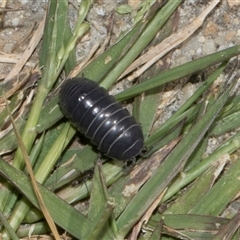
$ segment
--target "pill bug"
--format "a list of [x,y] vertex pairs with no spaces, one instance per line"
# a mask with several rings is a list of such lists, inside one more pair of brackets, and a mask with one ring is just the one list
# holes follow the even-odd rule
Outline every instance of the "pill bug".
[[73,78],[65,81],[60,90],[59,97],[59,105],[64,115],[69,118],[73,125],[77,127],[80,132],[90,139],[93,144],[97,146],[99,151],[100,151],[105,155],[111,158],[121,160],[128,160],[133,159],[140,153],[143,148],[143,135],[141,127],[136,121],[122,105],[116,101],[114,97],[108,94],[106,90],[93,81],[85,78]]

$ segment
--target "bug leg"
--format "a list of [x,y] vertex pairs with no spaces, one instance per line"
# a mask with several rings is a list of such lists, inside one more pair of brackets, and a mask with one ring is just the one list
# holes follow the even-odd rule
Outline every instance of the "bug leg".
[[139,154],[139,156],[144,157],[146,156],[144,155],[147,155],[149,151],[150,151],[152,147],[148,148],[150,147],[144,146]]
[[146,158],[150,156],[153,152],[154,146],[149,146],[151,147],[144,146],[139,155],[140,156],[144,158]]
[[136,164],[136,158],[134,158],[124,161],[123,166],[123,168],[124,174],[128,174],[134,167]]
[[72,185],[70,186],[75,187],[93,178],[94,168],[91,168],[87,170],[79,174],[81,175],[70,184]]
[[97,157],[94,162],[94,166],[100,161],[102,163],[106,161],[102,160],[102,156],[104,155],[100,152],[98,152]]

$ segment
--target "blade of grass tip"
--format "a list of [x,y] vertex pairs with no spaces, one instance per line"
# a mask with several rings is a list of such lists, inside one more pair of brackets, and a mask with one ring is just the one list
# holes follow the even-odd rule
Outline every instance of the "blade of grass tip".
[[13,126],[14,131],[16,135],[19,145],[20,148],[25,161],[26,166],[29,173],[33,188],[39,203],[41,209],[49,226],[52,231],[53,234],[56,239],[60,239],[60,237],[59,235],[56,227],[43,200],[42,196],[38,188],[37,182],[35,178],[31,164],[31,162],[28,155],[22,139],[19,132],[18,131],[8,105],[7,100],[5,100],[7,109],[8,109],[10,118]]
[[[64,229],[70,234],[74,236],[79,239],[84,239],[83,235],[91,229],[91,222],[83,215],[80,212],[50,191],[42,186],[43,185],[38,184],[39,189],[42,194],[44,201],[50,213],[57,225]],[[22,173],[21,171],[14,168],[10,165],[1,159],[0,160],[0,173],[4,178],[9,180],[12,184],[24,194],[34,206],[40,209],[40,207],[32,187],[29,177]]]
[[185,172],[191,169],[195,166],[201,161],[203,156],[206,151],[208,144],[208,142],[209,138],[207,137],[200,143],[199,144],[196,149],[190,157],[186,165],[185,166],[184,170]]
[[152,155],[152,153],[153,153],[159,149],[165,146],[175,139],[177,139],[180,135],[181,137],[182,130],[186,121],[185,119],[178,123],[163,137],[159,138],[159,140],[156,139],[156,142],[148,148],[146,144],[147,150],[147,151],[148,152],[144,153],[143,157],[146,158]]
[[223,118],[218,120],[211,130],[211,135],[215,136],[219,136],[228,133],[226,132],[234,131],[234,130],[239,128],[240,124],[239,120],[240,118],[240,111],[237,111],[233,113],[232,114],[227,116]]
[[235,83],[230,85],[220,96],[215,103],[206,113],[196,124],[174,149],[167,157],[163,163],[160,168],[158,168],[154,174],[144,186],[140,190],[123,212],[120,216],[117,222],[117,226],[119,230],[118,235],[119,239],[123,239],[129,231],[159,195],[166,188],[179,172],[183,167],[185,163],[209,128],[219,112],[224,105],[227,100],[232,89]]
[[44,32],[42,43],[42,47],[39,58],[39,66],[41,67],[45,65],[46,63],[46,59],[48,58],[49,52],[49,47],[51,42],[51,38],[50,37],[53,31],[54,23],[54,21],[50,21],[50,19],[54,19],[54,16],[56,8],[57,1],[51,1],[48,6],[46,17],[45,27]]
[[161,10],[157,12],[153,19],[151,19],[139,38],[137,39],[135,43],[112,70],[108,73],[104,80],[101,84],[101,86],[107,89],[114,83],[123,72],[132,62],[142,51],[149,43],[165,23],[168,19],[181,3],[183,1],[175,0],[169,0],[161,9]]
[[152,78],[145,82],[136,85],[114,96],[118,101],[122,101],[126,99],[137,95],[143,92],[157,87],[175,80],[193,73],[198,72],[206,68],[214,65],[228,60],[233,57],[238,55],[240,52],[240,45],[236,45],[238,46],[231,47],[227,49],[209,55],[187,63],[164,72]]
[[9,236],[12,240],[19,240],[18,236],[17,235],[13,229],[11,227],[4,215],[0,210],[0,220],[2,224],[7,232]]
[[167,134],[173,130],[180,122],[185,121],[185,126],[187,122],[187,124],[189,124],[194,120],[200,108],[200,104],[197,105],[190,108],[181,115],[178,117],[174,119],[171,120],[173,121],[168,121],[159,127],[145,142],[146,147],[151,147],[155,145],[159,145],[159,141],[161,141],[161,139],[165,138],[166,134]]
[[113,236],[113,232],[109,223],[109,219],[111,216],[113,211],[114,205],[114,201],[108,197],[106,184],[104,175],[103,174],[102,166],[100,161],[98,161],[95,168],[93,182],[92,181],[91,192],[90,205],[88,215],[89,218],[92,222],[92,230],[88,234],[84,236],[84,239],[102,239],[100,238],[107,239],[113,239],[109,236]]
[[93,221],[98,213],[106,202],[107,198],[108,198],[107,193],[107,191],[105,179],[103,179],[102,172],[102,167],[100,167],[101,162],[100,164],[99,159],[95,167],[91,189],[91,195],[88,213],[88,218]]
[[231,97],[224,108],[221,112],[218,118],[216,119],[218,120],[223,118],[234,113],[235,113],[235,112],[240,110],[240,96],[237,96],[235,95]]

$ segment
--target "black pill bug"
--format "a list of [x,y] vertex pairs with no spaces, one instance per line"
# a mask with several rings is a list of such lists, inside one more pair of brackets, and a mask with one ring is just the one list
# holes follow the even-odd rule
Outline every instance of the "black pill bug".
[[65,81],[60,90],[60,98],[59,105],[64,115],[69,118],[73,125],[75,125],[81,133],[91,140],[94,145],[98,146],[98,150],[102,152],[105,155],[111,158],[125,161],[126,160],[134,159],[142,151],[144,142],[142,130],[140,126],[136,121],[122,105],[116,101],[114,97],[108,94],[106,90],[93,81],[85,78],[73,78]]

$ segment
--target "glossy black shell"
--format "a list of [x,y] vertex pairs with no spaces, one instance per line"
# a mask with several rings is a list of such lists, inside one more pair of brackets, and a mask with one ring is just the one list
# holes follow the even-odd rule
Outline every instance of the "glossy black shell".
[[143,140],[143,134],[140,126],[136,121],[122,105],[116,101],[114,97],[108,94],[106,90],[93,81],[85,78],[74,78],[65,81],[60,90],[60,100],[59,104],[64,115],[77,127],[80,132],[90,139],[93,144],[97,146],[99,150],[109,157],[120,160],[129,160],[137,156],[143,148],[144,141]]

